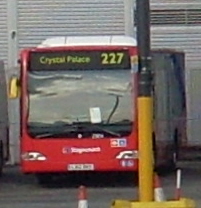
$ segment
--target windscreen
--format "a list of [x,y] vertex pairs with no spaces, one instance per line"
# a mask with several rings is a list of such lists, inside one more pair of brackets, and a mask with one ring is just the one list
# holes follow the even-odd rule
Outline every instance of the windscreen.
[[28,125],[28,132],[35,138],[84,138],[88,137],[93,138],[104,138],[118,136],[125,136],[130,134],[132,130],[133,118],[134,118],[133,111],[134,107],[133,98],[134,97],[132,88],[133,82],[130,68],[115,67],[102,67],[92,64],[87,69],[87,64],[84,68],[79,66],[67,68],[68,66],[59,67],[55,64],[48,69],[49,65],[44,68],[35,61],[34,65],[28,73],[28,98],[29,102]]

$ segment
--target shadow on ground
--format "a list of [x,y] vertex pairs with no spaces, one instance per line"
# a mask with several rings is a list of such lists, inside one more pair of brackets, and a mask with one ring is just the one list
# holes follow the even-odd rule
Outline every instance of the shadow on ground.
[[[76,188],[81,185],[84,185],[88,187],[101,187],[105,188],[116,187],[114,188],[123,187],[136,187],[138,184],[138,180],[137,173],[133,172],[127,172],[121,173],[123,172],[109,173],[100,173],[90,172],[82,173],[84,172],[70,173],[57,177],[54,176],[51,181],[44,185],[39,185],[38,181],[34,175],[23,175],[20,171],[18,166],[10,166],[6,167],[3,175],[0,180],[1,185],[6,186],[6,185],[17,186],[21,185],[24,186],[36,187],[55,188]],[[200,177],[200,167],[199,169],[201,163],[186,163],[188,164],[182,162],[179,166],[182,170],[183,177],[187,178],[193,175],[197,178]],[[176,170],[172,172],[164,169],[162,177],[167,178],[171,177],[175,178]]]
[[115,173],[103,173],[87,172],[83,173],[83,172],[72,173],[64,175],[59,175],[53,176],[49,182],[44,185],[39,184],[35,176],[33,175],[23,175],[20,171],[19,167],[15,166],[16,167],[6,167],[6,168],[3,175],[0,180],[1,185],[2,184],[25,185],[37,186],[47,188],[73,188],[77,187],[81,185],[84,185],[88,187],[107,187],[130,187],[137,186],[137,175],[135,172],[131,173],[132,172],[126,173],[117,172]]
[[53,177],[53,179],[48,184],[42,185],[43,187],[54,188],[66,188],[66,187],[70,188],[74,188],[79,186],[82,185],[89,187],[97,188],[102,187],[116,187],[130,187],[137,186],[137,175],[134,173],[77,173],[75,174],[70,174],[59,176]]

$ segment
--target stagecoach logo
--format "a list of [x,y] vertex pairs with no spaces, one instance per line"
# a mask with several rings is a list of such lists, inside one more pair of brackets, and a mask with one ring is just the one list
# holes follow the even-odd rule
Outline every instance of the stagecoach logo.
[[86,148],[70,147],[64,147],[62,150],[63,153],[66,154],[71,154],[75,153],[79,154],[88,153],[96,153],[101,152],[101,148],[99,147],[92,147]]

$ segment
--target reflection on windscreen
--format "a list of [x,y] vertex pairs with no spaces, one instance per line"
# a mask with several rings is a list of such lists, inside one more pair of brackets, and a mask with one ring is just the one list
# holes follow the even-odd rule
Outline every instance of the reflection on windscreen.
[[86,133],[86,136],[90,136],[88,134],[95,133],[120,136],[129,134],[131,130],[131,126],[133,118],[133,106],[131,94],[131,77],[130,70],[104,70],[100,71],[96,70],[80,71],[71,71],[33,71],[29,72],[28,90],[29,94],[29,116],[28,120],[29,124],[29,131],[35,135],[41,137],[49,136],[58,137],[63,136],[70,137],[74,137],[81,131]]

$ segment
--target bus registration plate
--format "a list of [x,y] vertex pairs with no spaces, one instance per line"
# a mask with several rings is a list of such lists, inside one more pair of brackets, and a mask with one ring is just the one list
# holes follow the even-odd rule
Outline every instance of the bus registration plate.
[[90,170],[94,170],[94,164],[69,164],[68,166],[68,170],[71,171],[79,171]]

